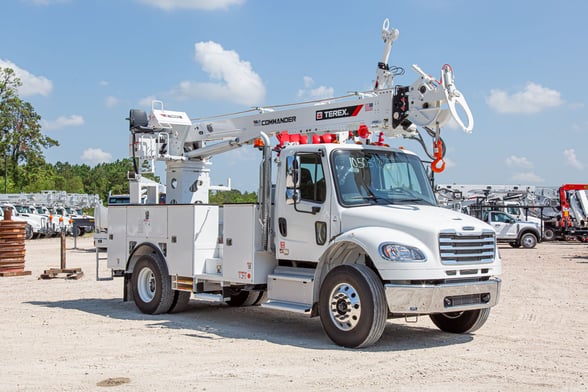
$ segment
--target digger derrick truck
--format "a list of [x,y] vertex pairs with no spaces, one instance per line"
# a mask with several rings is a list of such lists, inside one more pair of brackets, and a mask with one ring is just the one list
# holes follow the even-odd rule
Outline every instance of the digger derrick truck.
[[[130,152],[140,169],[149,161],[166,161],[166,205],[129,204],[108,206],[108,266],[124,276],[124,300],[133,300],[142,313],[155,314],[180,311],[191,298],[226,302],[230,306],[255,305],[320,317],[325,334],[335,343],[347,347],[366,347],[379,341],[388,318],[412,318],[427,314],[442,331],[467,334],[483,326],[499,297],[501,264],[492,227],[470,216],[438,207],[424,163],[415,153],[386,145],[385,137],[413,138],[423,142],[420,127],[433,138],[433,153],[422,143],[436,173],[444,168],[440,128],[452,118],[468,133],[473,128],[473,118],[463,95],[455,88],[451,66],[444,65],[440,82],[413,65],[419,77],[411,86],[393,86],[394,75],[387,63],[392,44],[399,34],[385,20],[382,31],[385,47],[373,90],[325,101],[253,109],[249,112],[192,121],[185,112],[165,110],[161,102],[153,102],[151,115],[137,109],[130,112]],[[209,205],[211,156],[251,144],[261,149],[258,202],[250,204]],[[457,115],[456,106],[466,113],[466,123]],[[271,147],[274,136],[279,141]]]

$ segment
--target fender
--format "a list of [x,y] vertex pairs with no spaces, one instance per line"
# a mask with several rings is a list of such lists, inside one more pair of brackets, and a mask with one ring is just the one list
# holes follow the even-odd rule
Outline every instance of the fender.
[[[125,269],[124,280],[124,288],[123,301],[129,301],[133,300],[132,289],[130,284],[132,273],[137,262],[140,256],[147,254],[157,254],[162,260],[166,260],[165,256],[161,250],[158,246],[150,242],[145,242],[135,246],[128,257]],[[166,264],[166,270],[167,268],[167,262]]]
[[430,249],[421,241],[415,237],[399,230],[385,227],[368,226],[350,230],[341,234],[334,239],[319,260],[314,277],[313,301],[317,303],[319,290],[322,282],[330,270],[339,265],[348,264],[365,264],[372,268],[379,275],[382,280],[390,280],[382,272],[390,268],[390,264],[397,264],[383,259],[379,254],[379,247],[381,243],[388,242],[393,242],[405,245],[419,248],[424,253],[428,260],[434,259],[436,256],[432,254]]

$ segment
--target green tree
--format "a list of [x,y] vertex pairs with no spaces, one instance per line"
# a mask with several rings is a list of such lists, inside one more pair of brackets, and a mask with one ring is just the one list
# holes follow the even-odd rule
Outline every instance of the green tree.
[[25,185],[21,188],[23,192],[39,192],[45,190],[56,190],[60,188],[56,184],[57,178],[54,167],[41,158],[29,160],[23,168],[23,173]]
[[60,145],[58,141],[42,134],[40,122],[41,116],[36,112],[31,104],[19,98],[17,91],[22,84],[11,68],[0,68],[0,134],[2,138],[0,144],[0,151],[4,158],[4,172],[10,176],[13,187],[12,191],[22,191],[27,184],[27,174],[21,164],[26,166],[27,163],[44,159],[42,149]]
[[231,190],[229,191],[211,191],[209,197],[209,202],[212,204],[220,204],[245,203],[253,203],[257,202],[257,194],[254,192],[249,193],[249,192],[242,193],[238,190]]

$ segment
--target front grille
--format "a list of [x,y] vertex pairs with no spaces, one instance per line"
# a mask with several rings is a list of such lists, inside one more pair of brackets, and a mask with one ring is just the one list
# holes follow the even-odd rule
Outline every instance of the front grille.
[[482,233],[476,235],[472,234],[458,233],[452,230],[440,232],[439,241],[439,250],[442,264],[465,264],[488,263],[493,262],[495,255],[495,235],[494,231],[482,231]]
[[443,300],[446,308],[453,307],[465,306],[470,305],[476,305],[488,303],[490,299],[490,293],[484,293],[482,294],[476,294],[456,296],[447,297]]

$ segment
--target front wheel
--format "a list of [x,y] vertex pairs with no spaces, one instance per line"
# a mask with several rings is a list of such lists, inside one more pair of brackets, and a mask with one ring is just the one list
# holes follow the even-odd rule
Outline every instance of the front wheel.
[[168,312],[172,306],[174,299],[174,293],[171,287],[171,281],[164,261],[159,257],[155,255],[143,255],[138,261],[134,268],[131,281],[134,301],[137,306],[143,313],[152,314],[159,314]]
[[33,229],[31,225],[27,223],[25,227],[25,238],[26,240],[30,240],[33,239],[34,235]]
[[430,315],[430,318],[435,325],[442,331],[453,333],[470,333],[475,331],[482,327],[487,320],[490,313],[490,308],[485,308],[483,309],[479,309],[467,311],[434,314]]
[[383,284],[374,271],[364,265],[353,264],[337,266],[329,272],[320,288],[319,301],[319,310],[321,323],[328,337],[335,343],[343,347],[358,348],[373,345],[378,341],[384,330],[387,317],[387,306]]

